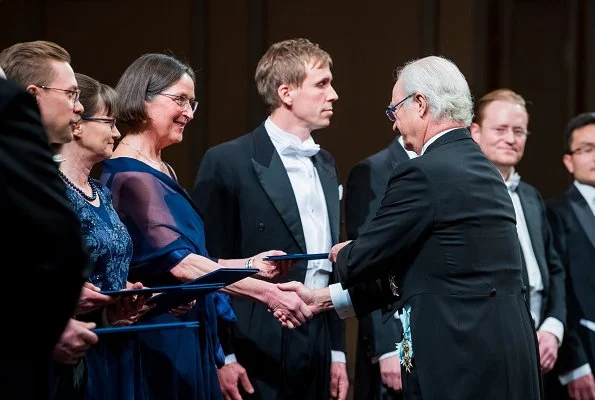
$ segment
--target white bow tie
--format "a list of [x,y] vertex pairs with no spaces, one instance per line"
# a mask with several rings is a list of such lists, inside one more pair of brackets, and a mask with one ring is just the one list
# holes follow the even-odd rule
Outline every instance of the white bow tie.
[[312,157],[320,151],[320,145],[312,142],[305,142],[298,144],[290,143],[280,151],[281,154],[287,156],[295,156]]
[[507,181],[505,182],[507,187],[509,191],[514,192],[515,192],[520,182],[521,178],[519,174],[515,172],[515,173],[511,175]]

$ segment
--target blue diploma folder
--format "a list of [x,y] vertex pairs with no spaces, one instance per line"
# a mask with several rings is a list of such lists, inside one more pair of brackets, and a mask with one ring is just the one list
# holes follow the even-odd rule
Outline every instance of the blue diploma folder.
[[329,253],[323,253],[303,254],[295,253],[293,254],[289,254],[277,256],[270,256],[263,259],[266,261],[291,260],[311,260],[324,259],[328,259]]
[[[180,305],[189,303],[201,296],[207,295],[210,291],[214,291],[259,272],[259,269],[237,268],[220,268],[198,278],[178,286],[179,290],[173,290],[156,295],[147,301],[146,305],[154,305],[152,309],[146,312],[141,318],[141,320],[165,313],[174,308]],[[208,291],[202,290],[193,290],[194,287],[208,286],[211,286],[212,290]]]
[[123,326],[113,327],[97,328],[92,331],[99,335],[105,334],[124,333],[154,330],[172,329],[183,328],[198,328],[200,324],[196,321],[191,322],[182,322],[168,323],[146,324],[139,324]]
[[114,297],[125,296],[129,296],[139,294],[144,295],[149,294],[170,292],[171,291],[188,290],[192,288],[198,291],[204,290],[206,292],[210,292],[214,285],[214,290],[221,289],[220,285],[206,284],[204,285],[190,285],[190,288],[183,285],[162,286],[158,287],[150,287],[138,289],[129,289],[105,291],[101,291],[100,293],[106,295]]

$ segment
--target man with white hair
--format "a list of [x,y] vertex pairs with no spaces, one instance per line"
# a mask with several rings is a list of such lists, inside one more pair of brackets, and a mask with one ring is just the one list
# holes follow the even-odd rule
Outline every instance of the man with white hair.
[[388,319],[399,309],[404,335],[397,348],[401,360],[404,397],[408,399],[441,400],[526,400],[541,399],[541,387],[535,330],[523,295],[521,275],[521,257],[513,205],[501,175],[473,141],[467,128],[471,122],[473,105],[467,82],[455,64],[445,58],[432,56],[410,62],[400,69],[392,93],[392,104],[386,112],[394,117],[393,130],[401,132],[406,147],[421,156],[395,167],[380,207],[368,228],[355,240],[334,245],[329,258],[335,262],[341,284],[315,291],[302,288],[294,281],[280,286],[297,290],[314,312],[335,308],[341,317],[362,316],[382,306]]

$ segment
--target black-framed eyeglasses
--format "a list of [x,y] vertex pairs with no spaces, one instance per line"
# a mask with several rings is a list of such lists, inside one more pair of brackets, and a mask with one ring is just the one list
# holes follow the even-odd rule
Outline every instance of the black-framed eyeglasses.
[[390,105],[385,111],[386,115],[391,122],[395,122],[396,120],[395,114],[399,106],[409,98],[413,96],[413,94],[410,94],[394,105],[391,107]]
[[80,118],[84,121],[94,121],[101,122],[109,124],[110,130],[114,130],[117,121],[115,118],[103,117],[84,117],[84,116]]
[[78,89],[65,89],[50,87],[42,85],[37,86],[45,90],[52,90],[61,91],[67,93],[68,99],[72,102],[73,106],[74,107],[79,100],[80,94],[80,90]]
[[595,150],[595,143],[586,143],[573,150],[568,153],[571,155],[585,155],[592,154]]
[[187,97],[183,96],[173,95],[165,93],[157,93],[160,95],[165,96],[171,99],[183,109],[184,109],[189,106],[192,112],[195,113],[198,106],[198,102],[195,100],[188,99]]

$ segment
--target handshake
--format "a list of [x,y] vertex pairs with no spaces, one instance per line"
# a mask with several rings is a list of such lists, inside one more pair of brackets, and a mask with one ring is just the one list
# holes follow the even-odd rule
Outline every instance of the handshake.
[[[267,306],[269,311],[278,319],[282,326],[291,329],[297,328],[315,315],[334,308],[331,299],[328,287],[314,290],[307,288],[303,283],[296,281],[276,284],[265,296],[264,302]],[[347,241],[334,245],[329,253],[329,261],[335,262],[340,249],[351,241]]]
[[292,281],[285,283],[280,283],[270,290],[266,297],[264,302],[267,306],[269,311],[275,316],[283,326],[291,329],[296,328],[317,314],[333,308],[331,302],[328,288],[313,290],[307,288],[300,282]]

